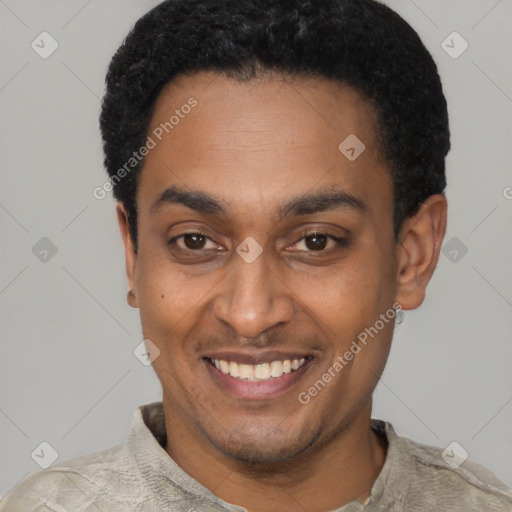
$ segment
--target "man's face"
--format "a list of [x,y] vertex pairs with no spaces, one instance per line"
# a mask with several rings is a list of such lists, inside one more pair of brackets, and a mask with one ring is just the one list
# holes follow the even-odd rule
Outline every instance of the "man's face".
[[[337,364],[359,335],[392,309],[397,289],[397,267],[394,242],[392,181],[376,145],[374,110],[353,89],[318,80],[274,78],[240,83],[217,74],[203,72],[175,79],[160,96],[148,133],[157,144],[146,157],[138,191],[138,253],[134,261],[132,285],[140,311],[144,337],[156,345],[161,353],[152,364],[163,386],[164,406],[172,428],[237,459],[271,462],[291,457],[332,438],[371,406],[371,394],[387,358],[393,331],[393,320],[385,323],[340,370]],[[341,151],[337,146],[353,133],[365,146],[363,153],[351,137]],[[316,393],[307,392],[320,379]],[[330,370],[331,379],[321,377]]]

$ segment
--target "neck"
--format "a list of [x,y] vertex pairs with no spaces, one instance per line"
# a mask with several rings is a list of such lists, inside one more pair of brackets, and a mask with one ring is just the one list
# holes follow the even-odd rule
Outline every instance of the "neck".
[[371,399],[346,426],[321,443],[316,443],[300,455],[288,460],[270,465],[250,464],[230,458],[221,453],[206,440],[194,435],[193,430],[177,423],[171,409],[167,407],[164,395],[164,407],[168,442],[165,450],[183,470],[221,499],[229,503],[244,507],[251,512],[267,512],[277,510],[290,510],[318,512],[330,511],[354,500],[366,498],[385,461],[386,444],[370,429]]

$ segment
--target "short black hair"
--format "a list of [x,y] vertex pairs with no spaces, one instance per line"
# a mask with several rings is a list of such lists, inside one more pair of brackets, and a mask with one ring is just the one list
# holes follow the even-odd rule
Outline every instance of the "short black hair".
[[119,171],[146,141],[157,98],[164,87],[177,76],[200,71],[215,71],[242,81],[269,72],[333,80],[352,87],[371,102],[378,118],[376,133],[380,141],[380,150],[389,165],[393,182],[394,204],[394,231],[396,236],[404,220],[416,213],[423,202],[432,194],[443,193],[446,185],[445,157],[450,148],[447,106],[436,64],[416,33],[396,12],[374,0],[166,0],[138,20],[112,59],[108,70],[100,120],[106,168],[113,184],[114,198],[123,203],[127,212],[132,240],[137,248],[137,212],[136,197],[138,178],[144,161],[137,162],[119,179]]

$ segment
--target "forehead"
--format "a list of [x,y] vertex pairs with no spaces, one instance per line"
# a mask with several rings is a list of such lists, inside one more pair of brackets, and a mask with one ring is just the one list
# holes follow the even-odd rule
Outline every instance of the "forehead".
[[271,211],[288,198],[310,191],[335,187],[355,196],[381,195],[373,198],[376,209],[389,207],[391,196],[390,174],[377,145],[376,115],[371,105],[356,91],[350,87],[325,80],[272,75],[241,82],[213,72],[202,72],[176,78],[163,90],[157,102],[148,132],[154,143],[145,160],[139,183],[138,200],[141,212],[148,209],[163,191],[172,185],[203,191],[223,200],[234,211],[248,205]]

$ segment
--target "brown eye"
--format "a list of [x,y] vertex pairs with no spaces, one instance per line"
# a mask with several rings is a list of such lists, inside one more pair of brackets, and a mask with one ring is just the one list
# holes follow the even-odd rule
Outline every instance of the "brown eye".
[[187,232],[189,233],[184,233],[173,238],[168,241],[168,245],[177,250],[183,253],[187,251],[191,254],[193,252],[201,254],[213,250],[211,249],[222,250],[211,238],[204,234],[199,232]]
[[204,248],[207,238],[203,235],[196,233],[191,233],[189,234],[183,235],[183,243],[187,249],[196,250]]
[[322,250],[326,247],[328,240],[328,236],[318,233],[314,233],[304,238],[305,244],[308,250],[315,251]]
[[338,237],[329,233],[317,232],[310,232],[303,235],[301,239],[296,242],[293,246],[298,252],[309,253],[307,252],[328,253],[333,250],[347,248],[348,246],[348,239]]

